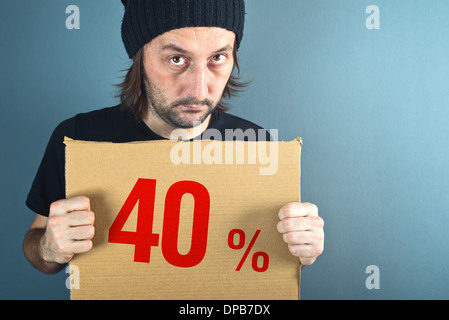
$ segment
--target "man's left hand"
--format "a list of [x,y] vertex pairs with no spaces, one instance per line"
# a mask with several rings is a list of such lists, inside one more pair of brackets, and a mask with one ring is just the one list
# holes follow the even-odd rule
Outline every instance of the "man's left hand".
[[323,252],[324,246],[324,221],[318,214],[318,208],[316,205],[309,203],[289,203],[280,209],[279,214],[280,221],[277,225],[277,229],[283,236],[284,241],[288,244],[288,248],[293,255],[299,257],[301,265],[312,265],[318,257]]

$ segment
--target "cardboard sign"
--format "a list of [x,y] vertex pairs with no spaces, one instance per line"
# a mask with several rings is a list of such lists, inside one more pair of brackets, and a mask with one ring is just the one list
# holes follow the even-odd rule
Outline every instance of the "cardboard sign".
[[277,229],[279,208],[288,203],[300,201],[300,157],[302,140],[298,139],[291,142],[239,142],[195,141],[191,142],[157,141],[118,144],[77,141],[66,139],[66,197],[82,195],[90,197],[92,210],[95,214],[95,233],[92,250],[74,257],[70,263],[72,275],[78,277],[71,291],[71,299],[228,299],[232,300],[299,299],[300,259],[292,256]]

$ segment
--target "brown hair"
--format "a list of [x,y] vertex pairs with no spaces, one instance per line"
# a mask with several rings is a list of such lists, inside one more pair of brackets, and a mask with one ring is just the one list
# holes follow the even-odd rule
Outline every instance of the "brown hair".
[[[133,62],[130,68],[123,71],[127,71],[123,82],[116,86],[121,90],[117,95],[121,102],[121,109],[131,109],[137,119],[141,120],[146,116],[149,106],[149,101],[146,93],[145,86],[144,75],[145,75],[143,59],[143,48],[141,48],[133,58]],[[246,87],[251,83],[249,82],[242,82],[240,76],[234,76],[232,73],[223,91],[222,98],[217,105],[215,111],[220,112],[225,112],[229,110],[227,103],[223,100],[236,96]],[[234,47],[233,55],[234,59],[234,67],[240,75],[240,70],[237,58],[237,50],[235,45]]]

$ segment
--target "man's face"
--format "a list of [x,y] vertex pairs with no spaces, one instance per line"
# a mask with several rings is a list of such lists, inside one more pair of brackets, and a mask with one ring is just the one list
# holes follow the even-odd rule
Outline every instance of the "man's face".
[[146,77],[145,83],[147,95],[150,101],[149,116],[153,125],[169,127],[173,129],[178,128],[192,128],[194,124],[202,123],[207,120],[221,98],[234,66],[233,51],[236,35],[232,32],[221,28],[197,27],[172,30],[154,39],[144,47],[144,65]]

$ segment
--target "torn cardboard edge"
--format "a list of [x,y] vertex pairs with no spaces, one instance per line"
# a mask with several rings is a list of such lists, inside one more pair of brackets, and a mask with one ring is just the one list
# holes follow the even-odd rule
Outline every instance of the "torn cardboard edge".
[[[113,142],[95,141],[79,140],[70,138],[65,136],[63,141],[66,146],[68,143],[72,143],[81,144],[85,143],[89,144],[93,143],[98,144],[96,143],[105,144],[114,144],[118,145],[123,144],[146,144],[166,142],[179,143],[179,142],[184,143],[206,142],[204,143],[212,142],[228,142],[232,143],[239,142],[245,142],[246,141],[230,141],[206,140],[201,140],[185,141],[163,140],[152,140],[142,141],[120,142]],[[293,142],[297,141],[302,147],[303,143],[303,140],[300,136],[290,141],[247,141],[246,142],[252,143],[264,142],[269,143],[286,143]]]
[[64,142],[66,145],[70,143],[85,144],[90,143],[120,145],[126,144],[135,146],[144,144],[155,145],[166,144],[171,144],[170,155],[170,161],[175,165],[210,165],[214,164],[219,165],[231,165],[235,164],[240,165],[259,165],[259,175],[273,175],[277,173],[278,167],[278,152],[279,144],[298,142],[301,150],[302,142],[301,137],[289,142],[277,141],[228,141],[206,140],[181,141],[165,140],[160,140],[142,141],[126,143],[98,142],[94,142],[75,140],[65,138]]

